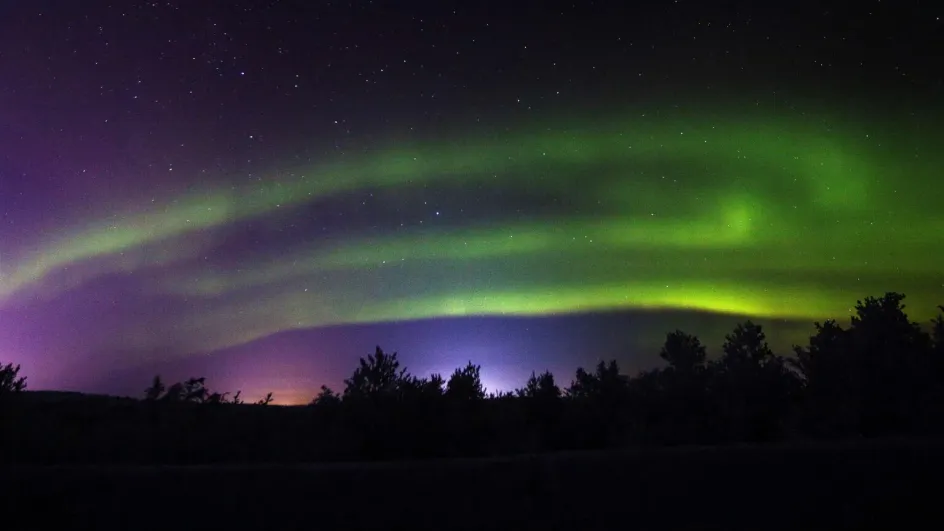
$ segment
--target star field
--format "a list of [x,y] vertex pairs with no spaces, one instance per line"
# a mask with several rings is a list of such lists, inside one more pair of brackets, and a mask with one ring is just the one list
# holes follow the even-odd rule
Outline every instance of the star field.
[[601,356],[618,357],[631,369],[657,364],[656,346],[667,331],[686,325],[712,345],[741,317],[759,319],[783,348],[807,334],[814,320],[846,318],[856,299],[893,290],[906,293],[912,317],[925,320],[944,299],[944,244],[941,70],[936,66],[944,31],[937,7],[911,2],[809,3],[613,2],[509,4],[494,2],[354,2],[313,4],[274,0],[217,4],[180,2],[0,3],[0,359],[21,363],[33,386],[135,394],[154,372],[204,375],[221,386],[303,401],[322,383],[336,384],[375,343],[402,352],[411,369],[444,371],[474,359],[493,388],[518,385],[533,370],[570,371]]

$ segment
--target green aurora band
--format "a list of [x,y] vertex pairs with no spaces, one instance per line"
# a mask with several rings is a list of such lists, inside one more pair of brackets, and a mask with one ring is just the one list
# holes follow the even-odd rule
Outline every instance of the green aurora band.
[[[0,278],[0,305],[23,293],[53,295],[108,274],[148,270],[151,292],[199,301],[193,315],[168,317],[168,322],[142,324],[141,341],[156,327],[190,338],[187,349],[210,349],[237,344],[286,329],[449,316],[490,315],[543,315],[624,309],[698,310],[756,317],[812,320],[845,316],[856,298],[895,289],[907,293],[914,318],[928,317],[940,301],[944,258],[944,215],[936,205],[944,194],[940,170],[944,157],[876,127],[827,122],[817,117],[784,119],[704,117],[659,118],[636,116],[588,127],[540,128],[421,144],[403,141],[395,148],[346,158],[340,162],[296,169],[294,178],[183,194],[134,213],[77,221],[56,239],[31,245],[34,253],[4,260],[4,277]],[[472,196],[485,189],[564,198],[568,213],[492,219],[457,226],[431,225],[365,234],[350,234],[296,246],[269,258],[252,255],[235,269],[208,268],[199,258],[236,224],[297,207],[314,208],[337,197],[368,190],[392,204],[416,190],[434,187]]]

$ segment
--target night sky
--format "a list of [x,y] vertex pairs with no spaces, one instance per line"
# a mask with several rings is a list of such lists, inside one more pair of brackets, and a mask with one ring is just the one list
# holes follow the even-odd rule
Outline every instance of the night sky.
[[335,387],[376,344],[398,352],[413,374],[446,373],[470,360],[480,364],[488,389],[519,387],[532,371],[553,370],[565,385],[576,367],[615,357],[629,373],[655,366],[664,333],[679,328],[699,334],[715,354],[725,333],[746,317],[762,323],[781,354],[810,334],[813,321],[834,317],[846,322],[855,300],[889,291],[904,291],[912,318],[925,321],[944,300],[944,4],[917,0],[837,2],[659,1],[278,1],[1,0],[0,5],[0,362],[20,362],[31,388],[141,395],[155,372],[170,380],[206,375],[211,389],[236,390],[251,398],[272,390],[278,403],[308,402],[322,382]]

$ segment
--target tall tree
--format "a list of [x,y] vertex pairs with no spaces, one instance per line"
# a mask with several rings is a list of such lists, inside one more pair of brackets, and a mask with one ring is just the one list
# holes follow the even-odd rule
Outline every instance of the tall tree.
[[791,359],[789,363],[799,374],[803,379],[806,385],[813,388],[833,385],[840,383],[833,380],[840,378],[847,360],[848,348],[847,349],[848,333],[834,320],[827,320],[822,323],[814,322],[815,332],[809,339],[809,343],[807,347],[794,346],[795,358]]
[[435,400],[442,397],[445,391],[445,382],[440,374],[433,374],[428,377],[421,378],[414,376],[406,377],[401,381],[400,388],[401,399],[415,401],[426,401]]
[[458,400],[480,400],[485,398],[485,391],[480,376],[480,365],[474,365],[470,360],[466,366],[460,369],[456,369],[449,379],[446,385],[446,396]]
[[723,356],[722,361],[726,367],[733,369],[747,365],[760,366],[773,361],[775,357],[766,340],[766,336],[761,325],[756,324],[749,320],[738,324],[732,333],[725,336],[725,341],[722,347]]
[[796,393],[797,381],[794,373],[789,370],[783,358],[774,354],[768,344],[762,326],[749,321],[736,325],[732,333],[727,335],[722,348],[723,356],[714,366],[712,393],[720,410],[729,440],[748,440],[755,441],[770,440],[779,436],[787,429],[788,416]]
[[561,398],[562,392],[555,382],[553,373],[546,371],[537,376],[533,371],[526,384],[525,387],[516,391],[516,395],[523,398],[550,401]]
[[350,378],[345,380],[344,396],[358,398],[374,398],[395,393],[399,388],[402,381],[408,377],[406,369],[401,369],[397,353],[388,354],[383,351],[380,346],[377,346],[374,354],[360,359],[359,364]]
[[840,435],[854,432],[858,423],[857,389],[858,373],[857,361],[851,348],[849,331],[843,328],[834,320],[828,320],[822,323],[814,323],[815,330],[806,347],[794,346],[795,357],[787,361],[800,377],[799,384],[802,388],[801,403],[803,429],[818,435]]
[[601,360],[597,364],[593,373],[589,373],[581,367],[577,369],[575,377],[567,391],[567,395],[577,398],[597,398],[610,397],[621,394],[627,387],[627,380],[621,376],[617,360],[612,360],[608,363]]
[[667,334],[665,342],[659,354],[661,358],[667,362],[672,369],[678,372],[689,373],[705,367],[706,350],[697,337],[685,333],[679,330]]
[[931,336],[907,316],[903,293],[889,292],[881,297],[869,297],[857,302],[849,330],[851,347],[855,355],[850,361],[848,369],[855,377],[850,388],[857,400],[862,433],[879,434],[912,430],[919,422],[927,405],[928,395],[936,384],[933,378],[932,350],[933,346]]

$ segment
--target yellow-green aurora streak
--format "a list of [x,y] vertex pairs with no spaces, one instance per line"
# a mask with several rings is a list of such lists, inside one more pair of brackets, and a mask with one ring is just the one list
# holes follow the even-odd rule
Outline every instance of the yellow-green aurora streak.
[[[944,184],[929,173],[939,171],[941,156],[928,153],[921,159],[875,130],[796,119],[717,119],[706,116],[697,119],[632,117],[590,127],[525,130],[438,143],[404,145],[335,163],[296,169],[297,178],[188,194],[132,215],[80,221],[51,240],[35,242],[33,253],[5,261],[0,286],[0,303],[22,292],[54,292],[106,274],[149,267],[156,276],[148,289],[197,301],[200,310],[165,326],[191,338],[191,349],[218,348],[290,328],[461,315],[537,315],[617,309],[690,309],[765,317],[814,319],[843,316],[857,297],[893,289],[906,291],[917,317],[929,313],[939,301],[940,273],[944,257],[944,215],[913,204],[918,197],[944,196]],[[268,259],[251,258],[231,270],[208,269],[195,257],[213,248],[216,234],[241,221],[367,189],[392,194],[422,187],[443,187],[458,193],[486,188],[544,192],[578,198],[582,207],[574,214],[351,235],[292,248]],[[50,279],[73,270],[71,283],[50,288]]]

